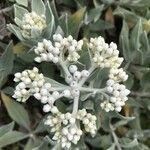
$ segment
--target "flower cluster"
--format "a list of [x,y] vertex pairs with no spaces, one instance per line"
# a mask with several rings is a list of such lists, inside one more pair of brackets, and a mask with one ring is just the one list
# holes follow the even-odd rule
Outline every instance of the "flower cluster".
[[109,46],[105,41],[103,37],[99,36],[98,38],[91,38],[90,40],[90,44],[89,42],[88,46],[92,53],[93,57],[93,62],[97,65],[102,68],[118,68],[121,64],[123,60],[123,58],[118,57],[119,53],[119,51],[117,49],[117,45],[115,43],[111,42]]
[[[37,56],[36,55],[35,61],[41,63],[42,61],[51,62],[61,66],[64,72],[65,76],[65,80],[68,85],[63,85],[61,84],[56,86],[53,82],[48,83],[43,74],[38,73],[38,69],[34,67],[33,70],[26,70],[21,73],[16,73],[15,76],[14,81],[19,83],[16,87],[13,97],[20,101],[24,102],[32,95],[39,101],[43,104],[43,111],[47,113],[52,113],[46,118],[45,124],[49,126],[54,134],[53,139],[61,143],[62,147],[70,148],[71,144],[77,144],[81,137],[83,132],[80,128],[80,123],[82,124],[85,132],[89,133],[93,136],[95,135],[97,130],[96,121],[97,119],[95,115],[89,114],[85,108],[78,110],[79,101],[82,93],[87,92],[87,94],[94,93],[98,95],[101,94],[103,95],[105,101],[100,104],[102,108],[107,112],[112,111],[121,111],[122,107],[128,99],[127,97],[130,92],[122,83],[127,80],[128,76],[122,68],[119,68],[123,60],[119,55],[116,44],[113,43],[107,44],[102,37],[95,38],[91,38],[89,43],[87,44],[90,51],[91,60],[92,64],[88,70],[85,69],[81,70],[74,64],[71,62],[76,62],[80,57],[78,51],[82,49],[83,44],[82,40],[78,41],[74,40],[71,35],[64,39],[60,34],[55,34],[52,41],[44,39],[41,43],[40,41],[37,46],[34,50]],[[108,68],[110,69],[108,77],[109,78],[106,83],[106,87],[102,89],[99,89],[92,87],[92,83],[89,87],[85,82],[89,77],[98,67],[103,68]],[[56,105],[55,101],[62,97],[73,100],[73,108],[72,113],[68,112],[64,114],[59,111]]]
[[126,101],[128,100],[127,96],[129,95],[130,91],[127,89],[126,89],[125,85],[118,83],[121,82],[126,81],[128,77],[128,75],[124,72],[122,68],[119,69],[113,68],[111,70],[110,68],[109,80],[107,82],[106,90],[108,91],[105,91],[109,94],[109,98],[105,101],[102,104],[101,102],[101,107],[107,112],[115,110],[116,111],[120,112],[122,108],[122,106],[124,106]]
[[35,61],[41,63],[39,62],[45,61],[49,62],[58,63],[61,57],[62,60],[67,54],[67,60],[70,61],[77,61],[80,57],[80,56],[77,51],[81,50],[82,48],[83,42],[82,40],[78,41],[74,40],[72,36],[68,36],[67,38],[63,38],[60,34],[56,34],[54,35],[53,36],[53,42],[49,40],[44,39],[43,41],[38,43],[38,45],[34,50],[37,55],[38,55],[35,59]]
[[83,110],[79,110],[77,114],[77,119],[81,120],[84,125],[85,131],[88,132],[93,136],[96,134],[97,129],[96,124],[96,120],[97,120],[96,116],[89,113],[87,113],[86,109],[81,109]]
[[36,34],[38,36],[40,35],[42,31],[46,26],[46,20],[44,15],[39,16],[39,15],[34,12],[30,12],[32,13],[28,13],[24,14],[23,18],[22,19],[22,25],[21,23],[22,33],[23,37],[29,39],[27,38],[32,38],[32,34]]
[[45,124],[51,127],[51,132],[54,132],[53,140],[56,140],[57,142],[61,142],[62,147],[65,147],[70,148],[71,144],[71,143],[75,144],[79,141],[82,134],[82,130],[77,127],[75,123],[76,120],[74,116],[70,113],[63,114],[58,111],[57,113],[52,111],[53,113],[53,115],[48,116],[45,122]]
[[39,74],[38,71],[39,70],[35,67],[34,66],[33,70],[26,70],[21,73],[19,73],[19,72],[15,74],[14,82],[15,80],[15,82],[19,82],[19,84],[17,85],[15,90],[14,93],[13,97],[16,98],[17,101],[21,101],[24,102],[32,95],[37,92],[39,92],[41,87],[43,86],[45,81],[44,78],[43,74]]

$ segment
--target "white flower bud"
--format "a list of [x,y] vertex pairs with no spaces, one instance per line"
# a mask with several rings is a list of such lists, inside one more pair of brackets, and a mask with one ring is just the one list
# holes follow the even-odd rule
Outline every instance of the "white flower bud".
[[75,73],[77,70],[78,69],[76,65],[71,65],[69,66],[69,70],[71,73]]
[[47,89],[43,89],[45,88],[41,89],[40,93],[42,94],[40,95],[46,96],[48,93]]
[[25,78],[24,83],[26,84],[30,84],[31,83],[31,79],[29,78]]
[[81,77],[81,72],[77,71],[73,73],[75,74],[73,75],[75,80],[79,80]]
[[58,63],[59,60],[58,57],[53,57],[52,61],[54,62],[52,63]]
[[47,96],[42,96],[41,98],[41,102],[45,104],[45,102],[46,104],[48,100]]
[[21,73],[17,72],[19,73],[15,73],[15,77],[17,78],[21,78],[22,74],[21,76]]
[[67,89],[63,91],[63,96],[68,98],[69,96],[70,98],[71,94],[70,90]]
[[51,84],[50,83],[46,83],[45,82],[44,87],[49,90],[51,88]]
[[83,71],[81,73],[82,77],[88,77],[89,75],[89,71],[85,70],[81,70]]
[[47,104],[43,106],[43,111],[45,112],[49,112],[51,110],[51,106],[48,104]]
[[60,95],[58,91],[54,91],[52,94],[52,96],[55,98],[53,99],[57,99],[59,96]]
[[39,93],[35,93],[34,96],[36,99],[40,100],[41,98],[41,94]]
[[36,57],[34,60],[39,63],[41,63],[42,62],[41,57]]

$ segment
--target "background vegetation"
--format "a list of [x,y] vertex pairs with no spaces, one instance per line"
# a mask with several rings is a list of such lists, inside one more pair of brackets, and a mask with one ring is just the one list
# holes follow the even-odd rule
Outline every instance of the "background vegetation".
[[[77,39],[83,38],[86,40],[91,37],[95,37],[100,35],[104,37],[109,44],[112,41],[116,43],[119,47],[120,53],[125,59],[123,66],[129,75],[129,79],[126,83],[127,88],[131,90],[131,93],[127,102],[121,113],[107,113],[99,112],[99,130],[96,136],[93,138],[87,135],[79,144],[76,149],[82,150],[86,149],[93,150],[115,150],[115,144],[120,145],[116,148],[119,150],[150,150],[150,118],[149,114],[150,106],[150,29],[150,0],[54,0],[50,2],[56,25],[61,26],[66,36],[70,34]],[[29,49],[32,48],[34,41],[28,44],[21,41],[7,29],[7,24],[11,23],[14,24],[14,11],[13,4],[17,3],[25,8],[26,0],[1,0],[0,3],[0,82],[1,93],[0,104],[0,149],[16,150],[23,149],[27,150],[34,149],[34,150],[39,149],[45,150],[50,149],[56,150],[61,148],[57,145],[46,136],[47,132],[41,120],[45,116],[43,115],[40,103],[32,100],[32,98],[25,104],[20,104],[11,98],[15,86],[13,80],[14,73],[35,66],[37,66],[44,75],[51,78],[57,78],[59,81],[57,68],[48,63],[44,63],[38,64],[33,61],[34,55]],[[91,110],[96,109],[94,102],[85,102],[85,107]],[[99,73],[97,77],[97,83],[104,77]],[[30,0],[27,8],[30,10]],[[60,102],[59,106],[66,105],[61,103]],[[52,31],[47,32],[52,33]]]

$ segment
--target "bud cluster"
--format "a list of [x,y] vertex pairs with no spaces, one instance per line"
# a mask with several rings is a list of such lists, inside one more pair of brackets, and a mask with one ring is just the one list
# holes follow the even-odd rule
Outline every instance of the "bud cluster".
[[116,69],[112,68],[111,70],[110,68],[109,80],[107,82],[106,91],[109,95],[109,99],[108,99],[102,103],[101,104],[102,109],[103,109],[107,112],[111,111],[115,111],[113,110],[120,112],[122,108],[122,106],[124,106],[126,101],[128,100],[127,96],[129,95],[130,91],[127,89],[126,89],[125,85],[118,83],[121,82],[126,81],[128,77],[125,72],[124,72],[122,68],[118,69]]
[[14,93],[13,97],[16,98],[17,101],[21,101],[24,102],[32,95],[37,92],[39,92],[40,88],[43,86],[45,81],[44,78],[43,74],[39,74],[38,71],[39,70],[35,67],[34,66],[33,70],[26,70],[21,73],[19,73],[19,72],[15,74],[14,82],[15,80],[15,82],[19,82],[19,84],[17,85],[15,90]]
[[103,37],[99,36],[98,38],[91,38],[90,40],[90,44],[89,42],[88,46],[92,53],[93,57],[93,62],[97,65],[102,68],[113,68],[111,67],[118,68],[120,66],[123,60],[123,58],[119,57],[119,51],[117,49],[117,45],[115,43],[111,42],[109,46],[105,41]]
[[42,30],[46,27],[46,19],[44,15],[39,16],[39,15],[34,12],[30,12],[32,13],[28,13],[24,14],[23,19],[22,17],[22,22],[21,26],[22,30],[22,34],[24,38],[32,38],[32,33],[36,33],[37,35],[37,33],[41,34]]
[[[77,61],[80,57],[80,55],[76,52],[82,49],[83,42],[82,40],[78,41],[74,40],[72,36],[68,36],[67,38],[63,38],[60,34],[56,34],[54,35],[53,36],[53,42],[49,40],[44,39],[43,41],[38,43],[38,46],[37,46],[34,51],[38,55],[35,59],[35,61],[41,63],[39,62],[45,61],[49,62],[58,63],[61,56],[61,59],[65,58],[63,57],[67,57],[66,59],[69,61]],[[67,56],[65,55],[66,53],[67,55]]]
[[45,122],[45,124],[51,127],[51,132],[54,132],[54,135],[52,139],[58,141],[56,142],[61,142],[62,147],[65,147],[70,148],[71,144],[71,143],[75,144],[79,141],[82,134],[82,130],[77,127],[75,123],[76,119],[75,118],[72,114],[67,112],[66,114],[63,114],[59,112],[55,113],[53,113],[53,115],[48,116]]
[[97,120],[96,116],[89,113],[87,113],[86,109],[81,109],[83,110],[79,110],[77,114],[77,119],[81,120],[84,125],[85,131],[89,133],[93,136],[96,134],[97,129],[96,124],[96,120]]

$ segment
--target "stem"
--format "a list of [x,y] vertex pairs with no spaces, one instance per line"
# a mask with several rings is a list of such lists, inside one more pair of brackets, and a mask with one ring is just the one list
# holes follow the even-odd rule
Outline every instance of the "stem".
[[70,87],[68,86],[64,86],[62,87],[58,87],[54,88],[53,86],[50,90],[51,91],[62,91],[66,89],[70,89]]
[[69,71],[68,70],[66,62],[65,62],[60,59],[59,62],[60,65],[64,71],[67,76],[70,76],[71,75]]
[[79,87],[80,92],[81,91],[87,92],[100,93],[101,93],[105,91],[105,88],[101,89],[95,88],[83,87]]
[[118,150],[122,150],[122,149],[119,143],[118,138],[115,132],[114,131],[113,127],[112,126],[111,124],[110,126],[112,135],[116,146]]
[[[86,81],[89,77],[89,76],[85,78],[84,78],[80,81],[78,85],[81,87]],[[89,71],[89,75],[95,70],[96,66],[93,64],[88,71]]]
[[75,115],[76,115],[76,114],[78,110],[79,98],[79,96],[78,96],[74,98],[73,109],[73,110],[72,114]]

